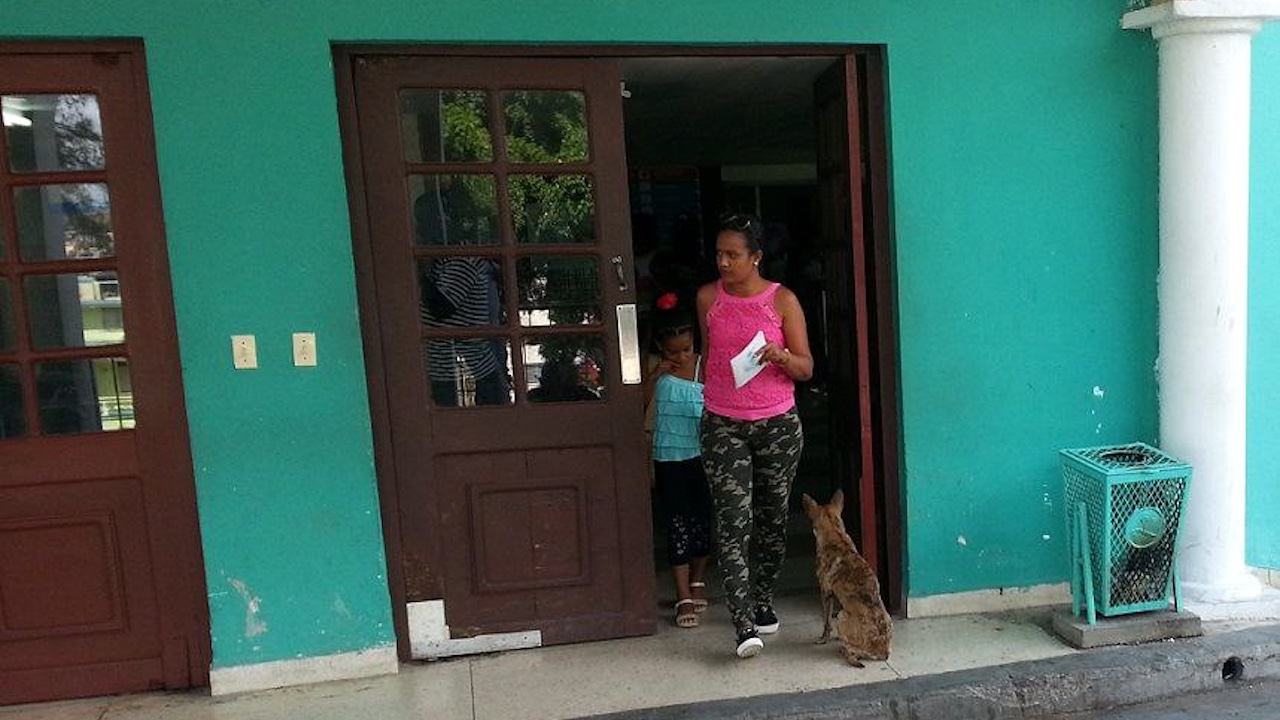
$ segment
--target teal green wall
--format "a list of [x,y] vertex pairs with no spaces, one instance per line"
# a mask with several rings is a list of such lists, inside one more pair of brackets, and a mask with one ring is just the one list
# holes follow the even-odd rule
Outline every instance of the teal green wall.
[[1246,562],[1257,567],[1280,568],[1280,488],[1280,444],[1275,433],[1280,426],[1280,320],[1280,285],[1274,279],[1280,275],[1280,157],[1280,46],[1280,26],[1267,26],[1255,39],[1252,124],[1250,258],[1248,393]]
[[924,20],[890,44],[902,369],[909,596],[1056,582],[1068,577],[1057,449],[1153,439],[1157,428],[1154,396],[1156,227],[1155,47],[1149,35],[1118,31],[1118,14],[1083,3],[1034,3],[982,12],[972,3],[934,4]]
[[[0,6],[0,28],[14,37],[141,36],[146,42],[210,594],[217,667],[366,648],[393,643],[372,457],[330,45],[346,41],[733,43],[885,43],[888,48],[901,345],[903,461],[908,590],[911,596],[1062,581],[1067,577],[1057,449],[1156,438],[1155,386],[1156,162],[1155,48],[1149,34],[1118,30],[1122,2],[952,3],[919,0],[707,1],[483,0],[276,3],[248,0],[157,3],[144,0],[8,0]],[[240,332],[258,335],[262,370],[232,371],[227,338]],[[307,371],[289,366],[289,334],[316,331],[321,366]],[[237,583],[261,603],[252,617]],[[1274,234],[1280,217],[1256,221]]]

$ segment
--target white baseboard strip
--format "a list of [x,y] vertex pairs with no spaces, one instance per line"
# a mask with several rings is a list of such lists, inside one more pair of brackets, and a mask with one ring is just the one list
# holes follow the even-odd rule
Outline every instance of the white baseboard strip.
[[276,661],[213,669],[210,673],[210,693],[217,696],[337,680],[353,679],[398,673],[399,665],[396,647],[393,645],[361,651],[317,657]]
[[411,655],[416,659],[435,659],[452,656],[476,654],[539,647],[543,644],[540,630],[519,632],[486,634],[472,637],[416,643],[411,643]]
[[410,655],[415,659],[435,659],[444,657],[538,647],[542,645],[541,632],[536,630],[505,633],[486,634],[473,637],[453,639],[446,624],[443,600],[408,602],[407,613],[410,641]]
[[1072,602],[1069,582],[1016,588],[1003,588],[908,598],[907,603],[907,617],[912,618],[992,612],[1066,603]]

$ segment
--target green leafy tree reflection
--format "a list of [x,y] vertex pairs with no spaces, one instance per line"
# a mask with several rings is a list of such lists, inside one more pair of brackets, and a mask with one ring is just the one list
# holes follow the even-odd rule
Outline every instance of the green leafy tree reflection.
[[[566,164],[586,161],[589,157],[589,139],[586,121],[585,96],[579,92],[532,91],[505,93],[503,100],[508,157],[513,161],[532,164]],[[594,196],[588,175],[578,172],[563,174],[515,174],[509,177],[509,195],[513,224],[519,242],[533,244],[589,243],[595,240]],[[531,306],[547,308],[552,324],[577,324],[599,322],[599,296],[598,271],[592,259],[557,256],[529,256],[528,285],[518,290]],[[578,382],[600,393],[604,389],[600,380],[604,359],[598,336],[580,337],[547,336],[541,350],[548,368],[571,364],[577,367]]]
[[[586,161],[590,154],[584,95],[580,92],[550,91],[509,91],[501,95],[506,159],[517,165],[567,165]],[[513,172],[507,177],[509,208],[516,241],[523,245],[574,244],[595,242],[595,203],[589,175],[566,167],[567,172]],[[594,258],[552,255],[523,256],[518,267],[520,307],[545,310],[552,325],[599,323],[599,276]],[[485,94],[477,92],[451,93],[443,104],[447,157],[487,160],[492,157]],[[549,367],[571,363],[581,369],[579,382],[597,391],[604,390],[599,380],[604,360],[599,336],[580,337],[547,335],[542,339],[541,354]],[[462,177],[462,185],[478,208],[493,203],[488,186],[482,186],[476,177]]]

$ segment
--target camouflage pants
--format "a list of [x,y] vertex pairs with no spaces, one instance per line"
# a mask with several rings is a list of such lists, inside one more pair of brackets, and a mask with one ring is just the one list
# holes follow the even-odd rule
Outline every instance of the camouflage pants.
[[797,412],[793,409],[780,415],[756,421],[737,420],[708,412],[704,413],[701,428],[702,457],[712,497],[718,565],[722,575],[728,608],[736,631],[754,628],[753,611],[756,605],[771,605],[786,549],[786,525],[789,494],[803,448],[802,428]]

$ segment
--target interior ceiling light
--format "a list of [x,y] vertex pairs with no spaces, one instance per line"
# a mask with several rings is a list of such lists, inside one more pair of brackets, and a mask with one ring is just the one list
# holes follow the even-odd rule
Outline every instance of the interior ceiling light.
[[25,96],[3,96],[0,100],[0,106],[3,110],[3,124],[8,127],[30,127],[33,122],[23,112],[31,109],[31,104]]
[[3,110],[3,124],[7,127],[30,127],[32,123],[31,119],[26,116],[9,110],[7,108]]

